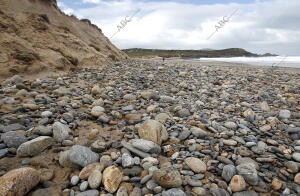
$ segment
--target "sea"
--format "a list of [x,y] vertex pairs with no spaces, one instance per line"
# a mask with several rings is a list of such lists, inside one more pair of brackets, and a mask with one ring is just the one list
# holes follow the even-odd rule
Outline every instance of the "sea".
[[196,60],[203,61],[212,61],[225,62],[236,63],[240,63],[258,66],[272,66],[285,67],[300,68],[300,56],[272,56],[268,57],[239,57],[219,58],[201,58]]

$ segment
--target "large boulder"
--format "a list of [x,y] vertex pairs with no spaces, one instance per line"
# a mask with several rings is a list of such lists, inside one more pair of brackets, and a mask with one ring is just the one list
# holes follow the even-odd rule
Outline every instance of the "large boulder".
[[82,167],[84,167],[92,163],[99,161],[99,155],[95,153],[88,148],[83,146],[77,145],[75,145],[71,148],[70,153],[70,161],[75,164],[79,165]]
[[180,173],[173,167],[168,163],[167,163],[163,165],[162,168],[157,170],[153,172],[153,178],[157,183],[163,187],[170,188],[174,188],[179,187],[182,185],[182,181]]
[[207,132],[206,132],[203,130],[197,127],[192,127],[190,130],[195,137],[200,138],[204,138],[208,135]]
[[253,163],[243,163],[245,164],[238,165],[236,168],[239,175],[243,176],[243,177],[248,184],[253,185],[257,185],[259,181],[259,178],[257,172]]
[[17,156],[21,157],[34,156],[39,154],[49,147],[53,145],[54,143],[54,139],[48,136],[41,136],[39,137],[24,143],[20,145],[18,149],[17,150]]
[[99,106],[94,106],[91,111],[91,115],[95,117],[98,117],[104,115],[105,109],[103,107]]
[[76,168],[80,167],[76,164],[72,162],[71,163],[70,156],[70,150],[66,150],[68,151],[64,151],[60,152],[59,159],[59,164],[64,167],[72,168]]
[[155,120],[146,120],[141,126],[138,131],[140,138],[143,139],[152,141],[158,144],[159,145],[161,145],[162,141],[164,141],[168,139],[168,134],[163,124]]
[[27,140],[25,136],[15,131],[10,131],[5,133],[1,136],[1,140],[9,147],[17,148],[22,144],[26,142],[27,142]]
[[88,165],[82,169],[79,175],[79,178],[82,180],[86,180],[94,170],[99,170],[100,172],[104,169],[103,165],[98,162],[97,163],[93,163]]
[[132,144],[135,148],[139,148],[137,149],[144,151],[142,152],[154,153],[159,154],[161,151],[161,147],[152,141],[142,139],[139,139],[135,140]]
[[118,188],[122,179],[122,172],[115,166],[110,166],[104,170],[102,180],[105,190],[111,193],[114,193]]
[[197,158],[193,157],[189,157],[185,159],[185,163],[196,173],[204,173],[206,170],[206,164],[204,162]]
[[39,183],[40,179],[40,177],[38,171],[32,168],[19,168],[21,169],[17,169],[10,171],[1,177],[0,178],[0,195],[7,196],[11,195],[18,196],[22,196],[29,192],[29,191]]
[[69,134],[71,131],[69,127],[59,122],[55,122],[53,125],[53,135],[54,139],[58,142],[62,142],[62,141],[67,139],[69,136]]

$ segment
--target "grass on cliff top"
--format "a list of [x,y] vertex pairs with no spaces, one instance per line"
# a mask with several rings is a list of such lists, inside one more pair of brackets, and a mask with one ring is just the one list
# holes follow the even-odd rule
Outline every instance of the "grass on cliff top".
[[144,49],[134,48],[132,49],[124,49],[123,51],[129,55],[127,56],[134,57],[148,57],[152,56],[167,57],[167,58],[172,57],[192,58],[209,57],[232,57],[245,56],[249,57],[253,56],[259,56],[256,54],[254,54],[243,49],[238,48],[234,48],[219,50],[168,50],[148,49]]

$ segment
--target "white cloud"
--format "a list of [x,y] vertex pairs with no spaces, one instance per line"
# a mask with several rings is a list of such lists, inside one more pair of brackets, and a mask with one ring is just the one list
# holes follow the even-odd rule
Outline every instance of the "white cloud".
[[67,8],[63,10],[67,15],[72,15],[74,12],[74,10],[70,8]]
[[65,5],[63,2],[57,2],[58,7],[62,10],[65,14],[70,15],[74,14],[74,10]]
[[100,0],[83,0],[83,3],[96,3],[94,4],[100,3]]
[[[190,49],[213,48],[217,49],[233,47],[237,47],[244,48],[253,52],[262,53],[268,52],[282,54],[287,54],[296,55],[300,50],[300,27],[298,9],[300,6],[300,0],[289,0],[288,4],[285,0],[276,0],[264,2],[258,1],[251,4],[240,4],[234,3],[228,4],[206,5],[199,5],[171,2],[159,2],[127,0],[99,1],[97,0],[82,0],[97,3],[93,8],[77,9],[72,12],[89,19],[100,27],[107,37],[112,36],[117,30],[117,26],[125,17],[133,14],[136,10],[141,9],[127,25],[118,33],[114,37],[111,41],[120,48],[129,48],[133,47],[148,48],[179,49]],[[239,9],[237,13],[217,32],[208,41],[207,38],[215,31],[215,27],[222,18],[231,14],[235,9]]]

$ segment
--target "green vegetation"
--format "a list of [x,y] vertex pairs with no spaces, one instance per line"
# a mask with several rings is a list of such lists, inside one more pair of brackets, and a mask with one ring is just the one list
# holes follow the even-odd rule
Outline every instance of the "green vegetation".
[[211,50],[207,49],[201,50],[168,50],[148,49],[133,48],[131,49],[124,49],[123,51],[129,55],[131,57],[155,57],[153,56],[165,57],[169,58],[170,57],[193,58],[208,57],[241,57],[239,56],[254,57],[259,56],[259,55],[252,53],[249,52],[243,49],[237,48],[232,48],[220,50]]

